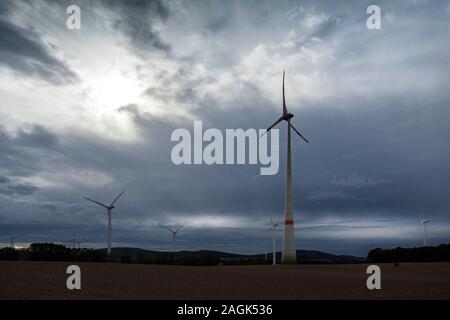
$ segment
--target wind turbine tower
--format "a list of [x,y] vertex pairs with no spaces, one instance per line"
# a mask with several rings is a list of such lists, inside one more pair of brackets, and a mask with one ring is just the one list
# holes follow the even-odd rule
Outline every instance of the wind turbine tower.
[[291,129],[302,139],[309,144],[309,142],[294,126],[290,121],[294,116],[293,114],[287,111],[285,100],[285,94],[284,85],[285,73],[283,70],[283,81],[282,85],[283,101],[283,115],[269,127],[265,133],[269,131],[283,120],[287,122],[287,159],[286,178],[285,201],[285,223],[283,242],[282,257],[281,264],[296,264],[296,245],[294,231],[293,202],[292,195],[292,176],[291,153]]
[[81,243],[76,237],[75,233],[74,233],[72,238],[66,241],[65,243],[71,242],[72,244],[72,249],[75,249],[77,244],[79,249],[81,247]]
[[176,250],[176,236],[179,231],[180,231],[183,226],[183,225],[178,228],[178,229],[174,230],[170,227],[167,227],[167,228],[172,234],[172,242],[173,254],[175,254]]
[[15,249],[15,242],[16,236],[14,235],[10,235],[10,248]]
[[111,251],[111,246],[112,226],[112,222],[111,224],[112,216],[112,211],[115,207],[115,204],[120,197],[122,196],[125,191],[122,191],[111,203],[110,205],[106,205],[97,201],[90,199],[91,198],[84,197],[85,199],[94,203],[107,209],[108,219],[108,239],[107,256],[110,257]]
[[431,221],[427,219],[424,219],[420,221],[423,224],[424,228],[424,234],[423,245],[424,247],[427,246],[427,224]]
[[272,265],[276,266],[276,228],[278,225],[278,223],[274,223],[271,217],[270,219],[271,223],[272,237],[272,259],[273,257]]

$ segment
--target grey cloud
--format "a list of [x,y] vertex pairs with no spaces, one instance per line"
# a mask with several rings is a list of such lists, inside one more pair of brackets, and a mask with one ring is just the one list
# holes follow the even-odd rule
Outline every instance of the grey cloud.
[[342,26],[344,22],[344,18],[339,16],[331,16],[326,18],[324,22],[320,23],[317,27],[315,27],[313,32],[309,35],[309,38],[317,37],[326,40],[326,38],[335,32],[336,32],[337,28],[342,27]]
[[31,184],[27,183],[19,183],[17,184],[8,184],[6,188],[4,188],[0,189],[0,193],[4,194],[5,195],[15,195],[26,196],[31,195],[36,192],[39,188]]
[[10,0],[0,1],[0,17],[2,16],[6,16],[11,12],[11,8],[14,6],[14,2],[8,1]]
[[302,230],[308,230],[313,231],[311,230],[324,231],[345,231],[349,230],[368,229],[380,229],[386,226],[378,225],[358,225],[354,226],[350,225],[325,224],[323,225],[312,226],[304,227],[300,227],[295,229]]
[[1,176],[0,177],[0,184],[6,184],[10,182],[10,181],[7,177]]
[[18,131],[17,135],[15,139],[19,145],[28,146],[36,148],[36,147],[49,149],[53,149],[57,147],[59,142],[57,136],[52,133],[46,129],[42,126],[38,125],[33,125],[31,130],[27,131],[21,128]]
[[117,109],[118,112],[122,112],[129,113],[135,115],[139,113],[139,106],[135,104],[127,104],[129,105],[122,106]]
[[230,18],[226,16],[220,16],[215,19],[207,24],[206,27],[207,30],[209,30],[214,33],[224,30],[228,25],[230,22]]
[[10,175],[26,177],[38,171],[46,160],[42,158],[42,154],[49,154],[50,149],[54,151],[57,145],[57,137],[41,126],[33,126],[27,130],[21,128],[14,134],[7,132],[0,126],[0,166]]
[[0,19],[0,64],[8,67],[24,75],[28,75],[37,76],[46,81],[56,84],[72,83],[77,81],[77,75],[65,64],[53,56],[37,34],[32,31],[27,30],[4,19]]
[[166,103],[172,102],[193,103],[193,109],[199,100],[194,90],[203,82],[210,79],[195,79],[188,68],[179,68],[173,75],[163,71],[158,74],[158,84],[147,88],[143,94]]
[[31,195],[36,192],[39,188],[30,183],[16,183],[12,182],[9,178],[4,176],[0,176],[0,194],[8,196],[15,196],[13,195],[26,196]]
[[345,177],[334,177],[330,184],[341,187],[359,188],[376,186],[382,184],[386,183],[386,181],[382,179],[378,179],[371,177],[366,177],[355,174]]
[[376,199],[370,197],[371,191],[375,191],[374,187],[381,185],[386,184],[386,180],[381,179],[377,179],[370,177],[366,177],[355,174],[344,177],[333,177],[331,181],[325,189],[313,191],[308,195],[308,199],[315,201],[323,201],[331,199],[348,202],[358,200],[370,201]]
[[149,50],[159,50],[167,53],[170,52],[170,45],[163,41],[160,34],[154,27],[155,22],[162,22],[166,20],[169,15],[169,8],[163,1],[159,0],[143,1],[145,0],[128,0],[124,1],[114,0],[104,0],[103,3],[104,6],[118,12],[119,17],[114,23],[114,28],[124,33],[128,38],[132,46],[139,52],[145,52]]
[[130,48],[132,52],[142,56],[149,52],[159,51],[168,54],[171,49],[171,45],[163,40],[160,32],[156,26],[166,21],[170,14],[168,2],[159,0],[75,0],[47,0],[46,2],[59,7],[62,12],[70,5],[74,4],[79,5],[82,11],[82,22],[93,27],[97,25],[99,17],[97,13],[101,12],[101,19],[104,19],[100,24],[112,33],[119,33],[125,36],[125,46]]
[[314,201],[321,201],[323,200],[336,198],[342,200],[346,200],[355,199],[355,197],[351,195],[345,193],[339,190],[319,190],[321,191],[314,192],[308,196],[308,198]]

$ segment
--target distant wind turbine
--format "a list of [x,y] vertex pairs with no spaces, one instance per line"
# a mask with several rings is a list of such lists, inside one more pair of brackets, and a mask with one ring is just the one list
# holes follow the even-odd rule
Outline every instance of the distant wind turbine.
[[306,142],[310,142],[295,128],[291,122],[291,120],[294,116],[293,114],[287,111],[285,100],[285,92],[284,87],[285,71],[283,71],[283,82],[282,86],[283,98],[283,115],[271,125],[264,134],[268,132],[283,120],[287,122],[287,132],[288,136],[287,143],[287,163],[286,178],[285,201],[285,223],[282,254],[282,264],[296,264],[296,247],[294,231],[293,205],[292,194],[292,178],[291,155],[291,129],[293,129],[296,134]]
[[180,231],[183,226],[183,225],[178,228],[178,229],[174,230],[170,227],[167,227],[167,228],[172,234],[172,240],[173,252],[175,255],[176,249],[176,236],[179,231]]
[[112,209],[116,208],[115,207],[115,204],[119,198],[123,195],[125,191],[122,191],[111,203],[110,205],[106,205],[97,201],[93,200],[89,198],[85,197],[83,198],[94,203],[107,209],[108,217],[108,241],[107,256],[110,257],[111,251],[111,243],[112,227],[111,223],[112,213]]
[[18,237],[15,235],[10,235],[10,248],[15,249],[15,239]]
[[264,260],[267,261],[268,255],[269,241],[266,241],[265,244],[265,251]]
[[275,267],[276,263],[276,228],[279,224],[278,223],[274,223],[271,217],[270,218],[271,227],[272,233],[272,251],[273,263],[272,263]]
[[431,221],[427,219],[423,219],[419,222],[422,224],[423,224],[424,228],[424,234],[423,245],[424,247],[427,246],[427,224]]
[[72,239],[70,239],[64,242],[66,243],[71,242],[72,244],[72,249],[75,249],[76,245],[77,244],[78,244],[78,248],[80,248],[81,244],[81,242],[76,238],[76,234],[74,232]]

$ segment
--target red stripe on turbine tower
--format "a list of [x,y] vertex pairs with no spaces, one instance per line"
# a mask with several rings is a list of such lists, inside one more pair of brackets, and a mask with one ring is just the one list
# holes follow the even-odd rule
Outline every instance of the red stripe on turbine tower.
[[293,225],[294,223],[294,221],[289,219],[287,220],[285,220],[285,225]]

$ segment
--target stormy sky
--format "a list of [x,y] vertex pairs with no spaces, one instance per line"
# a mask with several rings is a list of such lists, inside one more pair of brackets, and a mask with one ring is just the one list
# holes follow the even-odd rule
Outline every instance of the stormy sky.
[[[297,249],[312,249],[342,254],[365,255],[372,247],[420,246],[423,235],[420,219],[429,218],[429,243],[434,245],[450,241],[450,3],[446,1],[224,1],[0,1],[0,243],[8,245],[11,233],[19,246],[38,241],[65,242],[75,234],[84,246],[105,247],[106,238],[106,210],[84,200],[83,196],[109,203],[121,190],[126,190],[113,213],[113,246],[133,246],[158,250],[170,250],[171,236],[164,226],[186,225],[178,235],[178,248],[189,250],[211,249],[243,253],[263,253],[270,242],[269,217],[283,222],[286,138],[285,125],[280,126],[280,172],[275,176],[260,176],[260,165],[173,165],[170,155],[174,144],[169,138],[175,128],[193,129],[193,121],[202,120],[204,128],[265,128],[281,115],[281,73],[286,68],[286,100],[295,125],[312,143],[306,144],[295,136],[293,142],[294,203]],[[66,7],[74,3],[81,8],[81,30],[71,30],[66,27]],[[366,26],[368,4],[378,4],[381,9],[381,30],[369,30]],[[277,232],[280,251],[282,230]]]

